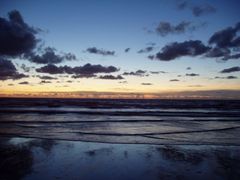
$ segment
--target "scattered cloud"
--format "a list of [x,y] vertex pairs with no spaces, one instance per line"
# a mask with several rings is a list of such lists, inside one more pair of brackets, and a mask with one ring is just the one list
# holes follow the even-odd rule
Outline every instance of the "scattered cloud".
[[41,76],[37,75],[37,77],[43,80],[56,80],[57,78],[56,77],[48,76]]
[[206,53],[206,57],[214,58],[223,57],[223,56],[225,57],[229,55],[231,51],[229,49],[225,48],[223,48],[215,47],[211,49]]
[[11,61],[0,57],[0,80],[14,79],[13,80],[24,78],[29,76],[26,75],[21,73],[19,73],[14,65]]
[[169,34],[178,34],[185,33],[187,30],[192,29],[191,26],[191,22],[187,21],[183,21],[176,25],[172,25],[170,22],[162,21],[161,21],[155,30],[159,35],[163,36],[167,36]]
[[28,85],[30,83],[28,81],[24,81],[22,82],[17,83],[23,85]]
[[191,40],[189,41],[185,41],[180,43],[176,42],[169,44],[163,47],[161,52],[160,52],[156,54],[155,59],[161,60],[164,61],[168,61],[173,60],[179,57],[186,56],[196,56],[201,55],[207,52],[207,51],[211,48],[206,46],[199,40]]
[[31,68],[26,66],[25,64],[22,64],[21,67],[24,71],[25,72],[30,72],[30,70]]
[[40,68],[36,69],[36,71],[40,73],[57,74],[73,74],[73,78],[89,77],[93,77],[97,75],[95,74],[102,73],[110,73],[119,71],[120,70],[113,66],[111,66],[93,65],[88,63],[83,66],[70,67],[70,66],[58,66],[51,64],[49,64]]
[[148,53],[152,51],[153,49],[154,51],[154,47],[150,46],[143,49],[141,49],[136,53]]
[[224,69],[221,71],[219,72],[222,73],[226,73],[239,72],[240,71],[240,67],[236,66],[235,67]]
[[180,10],[190,9],[192,13],[194,16],[199,17],[205,15],[211,14],[216,12],[216,8],[211,5],[206,3],[202,4],[194,4],[189,1],[181,1],[177,4],[177,8]]
[[168,81],[172,82],[176,82],[181,80],[178,79],[172,79]]
[[236,35],[238,34],[236,33],[240,31],[240,22],[239,22],[234,26],[236,27],[229,27],[219,31],[215,32],[209,39],[209,44],[213,44],[217,47],[222,48],[226,48],[239,47],[240,45],[240,36]]
[[127,48],[123,51],[126,53],[130,51],[130,48]]
[[57,54],[55,49],[56,48],[48,47],[44,49],[41,55],[33,53],[34,52],[26,54],[25,57],[26,58],[30,61],[39,64],[57,64],[63,62],[65,60],[76,60],[76,56],[74,54],[70,53],[64,53],[63,55]]
[[128,75],[137,76],[144,77],[142,76],[147,76],[146,72],[148,71],[140,70],[138,70],[134,72],[133,71],[131,72],[125,72],[121,75],[125,75],[123,76]]
[[209,4],[200,4],[202,5],[197,5],[192,7],[192,11],[193,15],[197,17],[205,15],[211,14],[216,12],[216,8],[212,6]]
[[97,54],[105,56],[111,56],[115,55],[115,51],[104,50],[102,49],[98,49],[95,47],[89,47],[91,48],[87,48],[86,50],[88,53]]
[[36,46],[39,40],[35,36],[38,32],[39,31],[25,23],[19,11],[15,10],[14,10],[8,13],[8,19],[2,18],[0,16],[0,28],[1,26],[0,35],[0,55],[6,56],[10,56],[15,57],[13,56],[18,56],[31,52]]
[[151,83],[141,83],[141,85],[145,85],[148,86],[153,84]]
[[127,84],[129,82],[125,81],[121,81],[118,83],[123,84]]
[[239,79],[235,76],[227,76],[226,79]]
[[187,67],[186,70],[191,70],[191,67]]
[[53,82],[50,81],[42,80],[40,83],[41,84],[48,84]]
[[151,74],[164,74],[168,72],[162,71],[150,71]]
[[199,74],[193,73],[187,73],[186,76],[190,76],[194,77],[195,76],[199,76]]
[[98,77],[100,78],[99,79],[113,80],[120,80],[125,79],[120,75],[115,76],[111,75],[103,75]]

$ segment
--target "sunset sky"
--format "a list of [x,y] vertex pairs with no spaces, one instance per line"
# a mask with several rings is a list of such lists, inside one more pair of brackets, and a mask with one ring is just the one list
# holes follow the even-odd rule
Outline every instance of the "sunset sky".
[[112,97],[114,94],[136,98],[139,93],[151,98],[186,96],[191,95],[200,97],[205,93],[205,97],[240,98],[240,18],[239,14],[240,0],[187,1],[181,0],[115,0],[61,1],[1,0],[0,6],[0,96],[47,96],[76,97],[94,97],[90,94],[97,94],[101,97]]

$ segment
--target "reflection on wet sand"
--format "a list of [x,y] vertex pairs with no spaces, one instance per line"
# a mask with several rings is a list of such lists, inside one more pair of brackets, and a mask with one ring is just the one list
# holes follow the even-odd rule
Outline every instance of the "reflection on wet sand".
[[55,141],[39,139],[17,138],[0,138],[0,180],[17,179],[97,179],[175,179],[239,179],[240,175],[239,171],[240,167],[240,150],[239,146],[177,146],[126,144],[117,144],[95,143],[75,141]]

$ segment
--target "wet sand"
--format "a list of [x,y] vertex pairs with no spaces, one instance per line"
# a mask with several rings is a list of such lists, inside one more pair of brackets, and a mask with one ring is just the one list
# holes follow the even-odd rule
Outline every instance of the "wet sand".
[[152,145],[130,144],[117,144],[99,143],[75,141],[51,140],[10,137],[12,138],[2,137],[0,140],[0,180],[11,179],[32,179],[36,180],[57,179],[115,179],[151,179],[229,179],[240,180],[240,146],[222,146],[200,145]]

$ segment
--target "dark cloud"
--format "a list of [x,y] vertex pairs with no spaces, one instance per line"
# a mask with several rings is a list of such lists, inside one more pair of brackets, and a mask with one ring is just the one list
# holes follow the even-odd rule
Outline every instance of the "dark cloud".
[[216,12],[216,8],[209,4],[199,4],[195,5],[189,1],[182,1],[177,4],[177,8],[180,10],[189,9],[191,10],[193,15],[197,17],[205,15],[211,14]]
[[181,2],[180,1],[177,5],[177,8],[180,10],[186,9],[189,5],[189,2],[185,1]]
[[57,64],[63,62],[65,60],[76,60],[76,56],[74,54],[70,53],[64,53],[63,55],[57,54],[55,49],[51,47],[48,47],[44,49],[41,55],[33,53],[34,52],[26,54],[25,57],[26,58],[30,61],[39,64]]
[[114,80],[120,80],[125,79],[120,75],[115,76],[111,75],[102,75],[104,76],[99,76],[99,79]]
[[222,77],[216,76],[215,79],[238,79],[238,77],[234,76],[232,76]]
[[0,17],[0,55],[11,56],[19,56],[23,54],[31,52],[36,46],[38,41],[35,36],[37,34],[37,30],[25,23],[20,13],[16,10],[9,12],[8,16],[8,20]]
[[155,57],[156,59],[164,61],[168,61],[173,60],[176,58],[184,56],[196,56],[201,55],[207,52],[210,48],[204,45],[201,41],[197,40],[192,40],[188,41],[185,41],[180,43],[176,42],[173,43],[165,46],[165,47],[162,48],[162,52],[157,53]]
[[30,70],[31,68],[26,66],[25,64],[22,64],[21,67],[24,71],[25,72],[30,72]]
[[192,7],[192,12],[194,16],[198,17],[200,16],[209,14],[214,13],[216,12],[216,8],[212,6],[209,4],[203,4],[201,5],[197,5]]
[[150,55],[147,57],[151,60],[152,60],[156,57],[154,55]]
[[111,56],[115,55],[115,51],[104,50],[102,49],[98,49],[95,47],[91,47],[86,50],[86,51],[93,54],[99,54],[104,56],[111,55]]
[[73,81],[69,80],[65,82],[69,83],[73,83]]
[[126,51],[126,53],[130,51],[130,48],[126,48],[124,51],[125,53]]
[[14,84],[8,84],[8,86],[14,86]]
[[199,76],[199,74],[194,73],[190,73],[188,74],[187,72],[186,76],[190,76],[194,77],[195,76]]
[[138,76],[143,77],[141,76],[146,76],[146,71],[142,70],[138,70],[134,72],[133,71],[131,72],[125,72],[121,75],[127,75]]
[[24,78],[29,76],[26,75],[18,72],[16,68],[12,62],[6,59],[0,57],[0,80],[14,79],[13,80]]
[[163,74],[168,73],[164,71],[150,71],[151,74],[158,74],[162,73]]
[[213,44],[220,48],[225,48],[240,47],[240,38],[237,34],[238,31],[240,31],[240,27],[239,26],[240,22],[236,24],[235,27],[229,27],[214,33],[210,38],[208,42],[210,43],[208,44]]
[[56,80],[57,78],[56,77],[46,76],[40,76],[38,75],[37,77],[43,80]]
[[152,51],[153,49],[154,51],[154,47],[150,46],[148,47],[147,47],[138,51],[137,53],[148,53]]
[[188,30],[193,29],[193,27],[191,27],[191,22],[185,21],[183,21],[176,25],[173,25],[169,22],[161,21],[163,22],[160,22],[155,31],[160,35],[163,36],[165,36],[169,34],[177,34],[184,33]]
[[152,85],[152,83],[141,83],[141,85],[146,85],[149,86],[147,85]]
[[235,76],[227,76],[226,79],[239,79]]
[[178,79],[172,79],[168,81],[172,82],[176,82],[181,80]]
[[238,54],[231,55],[227,55],[221,60],[226,60],[235,59],[239,59],[240,57],[240,53]]
[[121,81],[118,83],[123,84],[127,84],[129,82],[125,81]]
[[191,67],[187,67],[186,70],[191,70]]
[[48,84],[53,82],[50,81],[42,80],[40,83],[41,84]]
[[206,57],[214,58],[221,57],[225,57],[229,55],[231,51],[229,49],[225,48],[222,48],[216,47],[211,49],[206,53]]
[[110,73],[119,71],[120,70],[113,66],[112,66],[92,65],[88,63],[83,66],[69,67],[71,66],[59,66],[59,67],[55,65],[49,64],[40,68],[36,69],[36,71],[40,73],[57,74],[73,74],[72,78],[78,78],[87,77],[87,78],[91,77],[95,77],[97,73]]
[[28,85],[30,83],[28,81],[24,81],[22,82],[17,83],[23,85]]
[[81,78],[92,78],[97,76],[94,74],[80,74],[78,75],[72,75],[72,78],[76,79]]
[[221,71],[219,72],[222,73],[229,73],[236,72],[240,71],[240,67],[236,66],[235,67],[224,69]]

